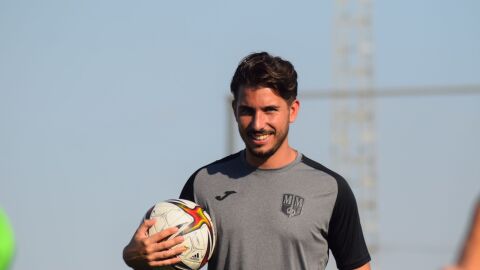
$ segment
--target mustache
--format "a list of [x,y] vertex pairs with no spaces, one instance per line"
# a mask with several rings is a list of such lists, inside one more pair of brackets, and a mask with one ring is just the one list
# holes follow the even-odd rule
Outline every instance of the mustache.
[[264,130],[266,129],[257,130],[249,129],[248,131],[247,129],[247,134],[250,135],[271,135],[275,133],[273,130]]

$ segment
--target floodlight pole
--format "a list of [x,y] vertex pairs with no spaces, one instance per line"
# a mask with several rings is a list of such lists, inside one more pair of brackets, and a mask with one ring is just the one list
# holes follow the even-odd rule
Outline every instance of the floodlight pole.
[[[379,248],[377,193],[376,146],[374,98],[337,98],[332,100],[331,127],[331,147],[332,167],[347,179],[355,193],[361,218],[363,229],[369,250],[373,253]],[[372,17],[373,5],[372,0],[334,0],[333,46],[333,84],[335,88],[335,96],[347,96],[351,93],[358,95],[362,93],[370,97],[373,93],[374,63],[373,59],[374,55]]]

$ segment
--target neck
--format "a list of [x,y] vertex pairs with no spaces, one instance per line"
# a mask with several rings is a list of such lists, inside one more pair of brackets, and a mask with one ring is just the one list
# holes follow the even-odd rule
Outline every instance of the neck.
[[295,160],[297,156],[297,151],[292,148],[287,144],[283,147],[280,147],[272,156],[265,158],[258,157],[252,154],[248,149],[245,151],[246,155],[246,159],[247,163],[254,167],[262,169],[276,169],[281,168],[289,164]]

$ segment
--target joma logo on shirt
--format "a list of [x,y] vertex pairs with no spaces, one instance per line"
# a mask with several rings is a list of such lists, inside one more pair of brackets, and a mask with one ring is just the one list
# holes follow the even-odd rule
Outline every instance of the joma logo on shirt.
[[292,217],[300,215],[304,202],[305,201],[303,197],[293,194],[283,194],[282,205],[282,212],[289,217]]

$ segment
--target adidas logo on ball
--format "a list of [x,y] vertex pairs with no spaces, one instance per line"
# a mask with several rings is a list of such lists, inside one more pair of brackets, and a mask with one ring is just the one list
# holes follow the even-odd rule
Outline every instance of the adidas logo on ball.
[[200,255],[201,254],[197,253],[195,254],[190,258],[193,260],[199,260],[200,259]]

